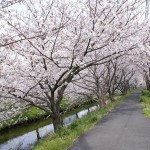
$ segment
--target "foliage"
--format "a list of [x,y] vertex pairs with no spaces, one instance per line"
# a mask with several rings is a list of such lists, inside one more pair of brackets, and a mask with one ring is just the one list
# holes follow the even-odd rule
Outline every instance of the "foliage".
[[65,99],[64,98],[61,102],[60,106],[61,110],[61,111],[65,111],[71,104],[71,102],[69,100]]
[[38,118],[41,116],[45,115],[46,113],[38,108],[37,107],[31,106],[27,111],[22,114],[22,117],[25,118],[26,117],[30,120]]
[[146,90],[143,90],[141,93],[140,100],[143,104],[143,108],[144,106],[143,111],[143,112],[145,116],[146,117],[150,118],[150,91]]
[[143,96],[150,97],[150,91],[146,90],[143,90],[141,94]]
[[0,126],[0,130],[4,129],[4,128],[12,126],[16,124],[20,124],[24,122],[31,121],[38,119],[45,115],[46,115],[46,113],[38,108],[37,108],[33,106],[32,106],[26,110],[25,111],[10,119],[6,121]]

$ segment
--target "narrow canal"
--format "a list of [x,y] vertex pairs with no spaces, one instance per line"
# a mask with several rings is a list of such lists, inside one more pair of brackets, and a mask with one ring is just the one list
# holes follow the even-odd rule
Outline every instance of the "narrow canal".
[[[36,143],[47,135],[54,132],[54,128],[49,118],[42,120],[35,121],[37,122],[26,124],[28,125],[23,125],[18,127],[14,127],[0,132],[0,150],[30,150]],[[66,126],[68,125],[78,118],[81,118],[91,112],[97,109],[97,106],[93,106],[89,108],[81,111],[80,111],[77,113],[64,118],[63,121]]]

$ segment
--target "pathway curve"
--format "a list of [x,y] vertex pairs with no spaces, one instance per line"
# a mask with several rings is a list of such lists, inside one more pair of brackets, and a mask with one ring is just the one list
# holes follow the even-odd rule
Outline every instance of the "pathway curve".
[[115,107],[115,109],[105,117],[89,131],[84,134],[76,140],[73,146],[68,150],[150,150],[150,119],[145,118],[142,113],[142,107],[139,101],[139,97],[141,90],[137,90],[136,92],[131,95],[123,102]]

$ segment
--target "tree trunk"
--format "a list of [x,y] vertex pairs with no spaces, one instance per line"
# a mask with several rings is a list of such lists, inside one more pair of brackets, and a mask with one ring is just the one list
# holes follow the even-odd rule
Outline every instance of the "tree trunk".
[[109,96],[109,97],[111,101],[112,102],[116,101],[115,100],[112,94]]
[[147,90],[149,90],[150,92],[150,82],[147,82],[146,86],[147,84]]
[[115,101],[115,100],[113,96],[113,93],[110,91],[108,91],[109,97],[112,103],[113,102]]
[[61,127],[63,126],[63,120],[61,115],[59,114],[61,113],[55,113],[57,114],[53,114],[52,121],[54,127],[54,131],[56,131]]
[[150,81],[148,76],[146,76],[145,83],[146,81],[146,86],[147,90],[149,90],[150,92]]
[[101,108],[105,107],[106,103],[105,104],[105,99],[101,97],[99,100],[99,104],[100,108]]
[[60,107],[58,103],[58,105],[54,104],[53,103],[52,110],[52,117],[51,115],[53,125],[54,127],[54,131],[58,131],[56,130],[63,126],[63,121],[62,117],[60,113]]

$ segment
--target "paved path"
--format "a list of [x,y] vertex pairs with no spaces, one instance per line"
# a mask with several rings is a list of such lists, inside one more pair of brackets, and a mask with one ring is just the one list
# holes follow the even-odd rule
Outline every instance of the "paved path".
[[147,119],[143,117],[141,105],[139,101],[139,98],[140,90],[137,90],[135,93],[130,96],[122,103],[116,106],[114,110],[110,113],[92,129],[77,139],[74,144],[69,150],[150,150],[150,119]]

